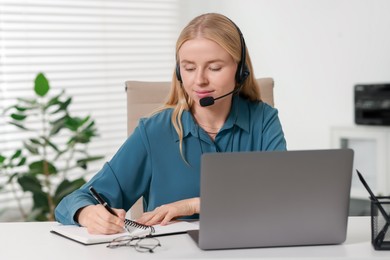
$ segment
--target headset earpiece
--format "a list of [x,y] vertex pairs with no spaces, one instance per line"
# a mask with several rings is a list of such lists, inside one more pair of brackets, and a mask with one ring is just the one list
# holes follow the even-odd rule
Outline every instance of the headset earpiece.
[[242,33],[238,26],[232,21],[231,21],[235,27],[236,27],[240,37],[241,45],[241,59],[239,63],[238,64],[236,73],[235,77],[237,86],[238,85],[242,85],[248,77],[250,75],[250,71],[246,63],[246,46],[244,38]]
[[250,74],[250,72],[246,64],[243,64],[241,61],[238,65],[235,77],[237,85],[242,85],[248,77]]

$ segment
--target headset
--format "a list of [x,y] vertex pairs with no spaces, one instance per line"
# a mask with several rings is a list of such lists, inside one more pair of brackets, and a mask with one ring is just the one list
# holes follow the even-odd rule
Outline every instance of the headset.
[[[241,45],[241,59],[239,63],[238,62],[237,70],[235,76],[235,80],[237,85],[241,86],[243,84],[250,74],[250,71],[246,63],[246,46],[244,38],[242,33],[238,26],[231,20],[227,18],[236,28],[238,33],[239,33]],[[181,84],[182,82],[183,84],[182,79],[180,72],[180,65],[178,62],[176,65],[176,75],[177,79]]]

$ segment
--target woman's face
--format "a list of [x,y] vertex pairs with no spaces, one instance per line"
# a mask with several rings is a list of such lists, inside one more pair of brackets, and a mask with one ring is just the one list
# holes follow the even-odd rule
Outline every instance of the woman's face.
[[[228,93],[234,89],[235,85],[235,75],[237,67],[237,63],[233,59],[233,57],[218,44],[216,42],[203,38],[195,38],[184,43],[179,50],[179,58],[180,72],[185,90],[190,97],[195,101],[194,105],[199,107],[199,99],[210,96],[216,98]],[[214,101],[217,103],[220,102],[231,102],[231,96]]]

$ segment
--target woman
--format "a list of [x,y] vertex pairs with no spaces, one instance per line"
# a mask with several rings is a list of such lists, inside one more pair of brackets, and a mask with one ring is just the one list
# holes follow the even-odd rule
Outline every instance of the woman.
[[[88,228],[89,233],[99,233],[110,234],[123,231],[125,213],[139,198],[143,195],[145,212],[137,221],[143,224],[150,225],[159,223],[163,225],[178,217],[196,217],[200,207],[199,191],[200,159],[202,153],[217,152],[285,150],[286,144],[280,122],[278,118],[277,110],[260,101],[259,89],[253,73],[251,61],[245,45],[244,39],[238,27],[224,15],[210,13],[196,17],[185,27],[178,39],[176,46],[176,67],[168,100],[164,107],[149,118],[141,119],[138,126],[110,161],[87,184],[63,199],[56,209],[56,219],[65,224],[79,224]],[[118,216],[109,213],[102,205],[98,205],[87,189],[91,185],[107,200]]]

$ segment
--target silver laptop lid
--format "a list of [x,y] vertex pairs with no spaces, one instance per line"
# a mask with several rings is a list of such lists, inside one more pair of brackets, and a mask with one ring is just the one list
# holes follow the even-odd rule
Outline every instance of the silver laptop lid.
[[335,244],[344,242],[346,237],[353,159],[353,151],[349,149],[335,149],[328,150],[222,153],[211,153],[202,155],[201,174],[201,197],[199,241],[199,248],[206,249],[238,248],[326,244]]

